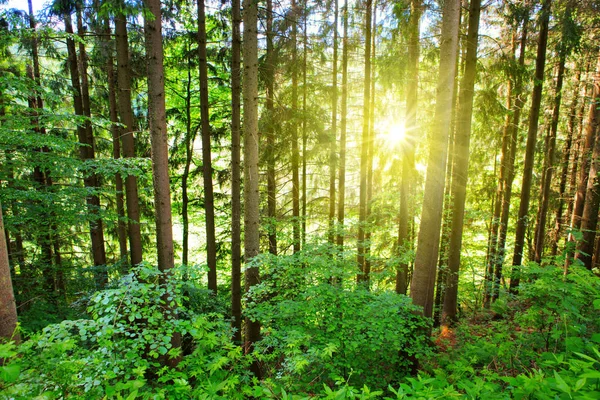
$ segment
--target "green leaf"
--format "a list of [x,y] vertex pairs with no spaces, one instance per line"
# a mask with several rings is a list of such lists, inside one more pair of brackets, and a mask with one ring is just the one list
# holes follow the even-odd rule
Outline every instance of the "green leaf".
[[21,368],[20,364],[10,364],[0,368],[0,380],[1,380],[7,383],[12,383],[16,382],[20,374]]
[[600,299],[595,299],[593,303],[594,309],[596,310],[600,310]]
[[553,371],[554,373],[555,378],[557,382],[557,388],[563,392],[569,394],[571,393],[571,389],[561,376],[555,371]]

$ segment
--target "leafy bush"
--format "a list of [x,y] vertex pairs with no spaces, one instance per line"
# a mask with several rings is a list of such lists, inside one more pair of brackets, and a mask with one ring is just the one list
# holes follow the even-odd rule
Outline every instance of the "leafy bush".
[[[384,388],[411,372],[418,358],[428,351],[427,322],[418,315],[418,308],[412,304],[409,298],[388,292],[373,293],[359,287],[345,289],[340,285],[335,284],[338,278],[353,267],[329,255],[329,261],[316,266],[306,263],[307,253],[301,252],[295,255],[274,257],[266,255],[261,259],[260,267],[266,279],[250,293],[248,316],[260,321],[263,328],[263,339],[256,347],[268,375],[281,381],[289,390],[313,392],[324,383],[333,388],[335,380],[348,378],[351,385],[360,386],[366,384],[372,387]],[[327,273],[327,264],[334,273]]]

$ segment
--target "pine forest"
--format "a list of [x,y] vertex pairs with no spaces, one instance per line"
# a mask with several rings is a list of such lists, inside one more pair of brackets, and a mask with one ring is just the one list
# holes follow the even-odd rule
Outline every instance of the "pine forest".
[[600,0],[0,0],[0,399],[590,399],[600,397]]

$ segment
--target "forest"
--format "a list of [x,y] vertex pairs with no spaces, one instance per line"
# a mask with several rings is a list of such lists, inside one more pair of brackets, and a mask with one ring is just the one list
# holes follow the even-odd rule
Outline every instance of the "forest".
[[600,64],[600,0],[47,0],[0,0],[0,399],[600,399]]

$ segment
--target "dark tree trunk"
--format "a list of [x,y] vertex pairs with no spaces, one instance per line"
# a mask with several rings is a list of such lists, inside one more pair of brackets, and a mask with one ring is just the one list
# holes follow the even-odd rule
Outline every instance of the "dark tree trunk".
[[339,225],[336,243],[340,250],[343,246],[344,240],[345,201],[345,182],[346,150],[347,118],[348,76],[348,0],[344,0],[343,19],[342,62],[342,84],[341,103],[339,156],[338,195],[338,209],[337,220]]
[[240,0],[232,0],[232,62],[231,66],[232,104],[232,214],[231,240],[232,264],[231,290],[232,312],[234,333],[233,340],[237,343],[242,343],[241,284],[241,160],[240,141],[241,127],[240,104],[241,82],[241,40],[240,25],[241,21]]
[[211,129],[209,120],[208,75],[206,48],[206,34],[205,17],[204,0],[198,0],[198,28],[199,46],[198,50],[199,58],[201,122],[203,166],[204,198],[207,245],[207,263],[209,268],[208,277],[208,288],[216,295],[217,289],[216,243],[214,215],[214,201],[212,175]]
[[[420,48],[420,20],[422,12],[422,5],[421,0],[411,0],[411,11],[409,19],[408,36],[407,75],[406,102],[405,129],[408,139],[402,157],[402,171],[400,193],[400,201],[398,235],[398,251],[399,255],[409,250],[409,223],[411,219],[409,204],[412,200],[412,190],[414,175],[414,163],[416,139],[413,135],[415,134],[417,125],[418,93],[418,71]],[[397,267],[395,293],[406,294],[408,286],[408,264],[403,262]]]
[[276,61],[273,44],[275,33],[273,30],[273,11],[272,0],[267,0],[266,34],[267,40],[266,58],[265,62],[266,108],[268,120],[266,134],[267,144],[266,148],[267,166],[267,204],[269,252],[277,256],[277,225],[276,184],[275,159],[275,143],[276,139],[274,119],[274,104],[275,88],[274,90]]
[[367,180],[368,174],[369,152],[368,153],[370,135],[369,135],[371,76],[371,46],[372,0],[366,0],[365,28],[364,76],[363,97],[362,134],[361,144],[360,167],[359,213],[359,219],[357,245],[357,262],[359,270],[357,277],[357,282],[362,283],[368,288],[370,277],[369,265],[365,264],[366,254],[365,232],[367,227]]
[[516,292],[520,280],[519,275],[519,269],[522,263],[525,235],[528,224],[529,203],[530,201],[533,167],[535,156],[535,150],[542,94],[548,35],[548,27],[550,14],[551,0],[544,0],[540,14],[540,21],[538,45],[536,61],[536,68],[534,76],[534,86],[532,94],[532,104],[530,109],[529,124],[526,148],[520,203],[515,238],[515,245],[513,259],[513,269],[511,273],[511,277],[510,288],[511,292]]
[[298,41],[297,42],[298,10],[296,0],[292,0],[291,6],[292,10],[292,58],[291,62],[292,74],[292,97],[291,112],[292,116],[291,143],[291,158],[292,180],[292,206],[293,252],[295,253],[300,251],[301,245],[300,197],[299,164],[298,127],[298,68],[297,63]]
[[582,239],[577,245],[577,250],[575,258],[583,262],[584,266],[588,269],[592,270],[592,257],[594,253],[594,248],[598,218],[598,213],[600,202],[600,181],[598,174],[600,171],[600,57],[599,55],[597,65],[591,104],[588,116],[587,125],[587,129],[592,132],[593,140],[593,149],[591,158],[584,204],[581,220]]
[[328,239],[329,243],[334,243],[335,199],[336,148],[337,130],[338,96],[338,81],[337,77],[338,71],[338,11],[338,0],[334,0],[333,57],[332,80],[332,112],[331,125],[329,157],[330,186],[329,191],[329,222]]
[[548,139],[548,145],[546,151],[546,160],[544,164],[547,167],[542,172],[544,176],[540,190],[540,203],[535,234],[534,251],[534,261],[540,263],[543,255],[546,232],[546,223],[552,178],[554,169],[556,140],[562,96],[562,89],[564,77],[566,54],[560,54],[555,92],[554,105],[550,133]]
[[[119,116],[122,126],[121,142],[122,146],[122,153],[125,158],[135,158],[135,146],[133,133],[135,129],[131,100],[131,74],[130,70],[127,26],[125,13],[124,15],[122,11],[115,14],[115,36],[117,60],[117,71]],[[137,178],[133,175],[128,175],[125,180],[126,203],[128,222],[128,230],[130,249],[130,259],[132,265],[138,265],[143,259],[140,225],[139,202],[137,184]],[[121,9],[124,9],[123,0],[119,0]]]

